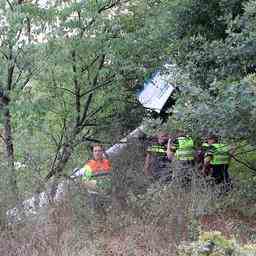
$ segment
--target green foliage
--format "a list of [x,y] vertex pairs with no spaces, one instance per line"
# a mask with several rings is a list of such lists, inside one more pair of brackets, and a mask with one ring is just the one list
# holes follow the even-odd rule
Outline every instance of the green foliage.
[[177,5],[171,13],[178,23],[173,32],[172,42],[170,49],[180,71],[178,75],[175,79],[180,91],[177,95],[175,107],[172,110],[174,114],[169,121],[169,127],[182,127],[191,133],[201,136],[207,131],[215,132],[224,138],[237,141],[245,139],[252,145],[254,145],[255,132],[255,104],[256,100],[255,91],[255,74],[248,74],[253,71],[252,65],[256,64],[255,53],[255,19],[253,18],[255,13],[255,1],[180,1],[181,5]]
[[[18,182],[21,194],[27,195],[34,187],[37,181],[41,184],[48,171],[56,168],[67,172],[84,162],[88,155],[87,149],[93,141],[99,141],[107,145],[113,144],[139,125],[145,110],[136,102],[134,89],[148,74],[162,63],[168,48],[167,31],[164,31],[165,25],[161,20],[161,15],[168,16],[160,7],[160,1],[134,1],[128,4],[124,2],[102,0],[104,1],[71,1],[62,5],[56,4],[49,5],[45,8],[31,2],[19,4],[12,2],[1,1],[1,36],[0,81],[9,81],[1,84],[1,89],[10,99],[8,108],[11,113],[11,136],[14,146],[13,161],[18,161],[26,165],[25,169],[16,171]],[[1,110],[1,119],[4,123],[4,117]],[[156,27],[156,22],[162,24]]]
[[195,256],[199,255],[204,256],[202,255],[213,256],[224,256],[228,255],[233,256],[251,256],[256,253],[256,249],[255,244],[241,245],[237,244],[235,240],[231,240],[224,237],[221,233],[216,231],[210,232],[203,232],[200,236],[198,241],[190,244],[184,244],[179,247],[178,256]]

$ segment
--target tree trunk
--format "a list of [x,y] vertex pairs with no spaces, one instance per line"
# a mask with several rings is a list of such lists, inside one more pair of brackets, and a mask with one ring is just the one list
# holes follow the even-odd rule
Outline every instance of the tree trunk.
[[59,176],[63,171],[63,170],[71,155],[73,150],[73,146],[71,142],[68,143],[66,143],[63,145],[62,152],[59,157],[59,158],[55,164],[55,165],[51,171],[49,172],[45,178],[46,183],[52,176]]
[[59,158],[55,164],[55,165],[51,171],[49,172],[45,178],[46,183],[51,177],[54,177],[55,179],[52,184],[51,189],[50,195],[53,200],[55,196],[57,191],[58,185],[59,184],[58,179],[63,171],[66,165],[69,160],[74,148],[73,145],[74,144],[70,141],[68,142],[67,142],[63,145],[62,152],[59,157]]
[[19,199],[16,172],[14,162],[15,162],[14,155],[14,150],[12,134],[11,123],[11,114],[9,108],[9,102],[6,102],[4,107],[3,108],[3,115],[4,121],[3,119],[4,125],[4,134],[3,134],[5,146],[5,157],[7,161],[8,173],[9,177],[8,186],[9,188],[12,193],[14,201]]

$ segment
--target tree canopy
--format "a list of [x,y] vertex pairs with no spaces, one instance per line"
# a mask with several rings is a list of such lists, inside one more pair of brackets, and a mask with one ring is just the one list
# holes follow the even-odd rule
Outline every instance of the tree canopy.
[[180,92],[177,96],[177,102],[173,110],[175,114],[172,117],[170,122],[176,121],[180,125],[197,134],[201,135],[207,130],[215,132],[225,138],[240,140],[246,139],[254,145],[255,131],[255,65],[255,14],[256,10],[255,1],[210,1],[192,0],[190,1],[178,1],[175,7],[167,1],[163,6],[163,10],[169,9],[172,19],[176,21],[174,26],[170,30],[170,37],[169,51],[172,59],[179,69],[176,81]]
[[[43,183],[53,176],[58,176],[70,171],[78,162],[83,163],[88,156],[88,150],[92,142],[99,142],[109,146],[140,124],[143,117],[144,109],[136,102],[135,90],[152,71],[163,63],[165,49],[167,49],[167,41],[160,39],[166,36],[163,30],[164,24],[155,28],[155,21],[160,20],[155,10],[155,3],[144,1],[131,1],[111,0],[97,1],[62,1],[49,3],[43,6],[37,1],[1,1],[1,58],[0,62],[1,92],[1,116],[3,131],[2,135],[6,154],[2,158],[8,162],[8,166],[3,165],[3,170],[9,170],[1,175],[9,174],[8,184],[12,184],[12,191],[18,196],[23,177],[30,177]],[[18,161],[27,166],[25,171],[16,169],[14,164]]]

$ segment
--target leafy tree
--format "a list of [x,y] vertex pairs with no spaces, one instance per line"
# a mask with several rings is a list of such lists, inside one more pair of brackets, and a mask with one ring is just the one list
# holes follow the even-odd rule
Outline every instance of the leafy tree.
[[[177,17],[178,24],[183,24],[183,26],[176,28],[173,39],[172,49],[179,68],[180,68],[179,77],[176,81],[181,91],[177,99],[177,103],[174,109],[175,114],[173,120],[175,120],[189,130],[201,135],[204,130],[211,130],[216,132],[222,136],[228,138],[243,139],[247,138],[254,145],[255,130],[254,128],[255,80],[254,75],[249,75],[253,72],[253,67],[256,61],[255,56],[255,20],[252,18],[255,13],[255,1],[213,1],[209,2],[203,1],[187,1],[185,5],[177,6],[173,15]],[[200,15],[204,17],[209,16],[210,24],[201,21]],[[192,27],[186,26],[189,22]]]
[[[135,90],[152,71],[166,60],[165,54],[168,50],[168,36],[164,30],[165,24],[155,26],[156,21],[161,21],[159,15],[164,13],[162,9],[158,9],[160,1],[126,1],[114,0],[92,1],[75,1],[61,2],[43,7],[32,1],[2,1],[2,21],[5,25],[1,40],[4,47],[1,50],[4,58],[2,59],[1,80],[6,81],[11,74],[13,83],[11,87],[3,86],[3,92],[2,99],[8,98],[8,102],[2,110],[7,109],[10,115],[9,123],[12,146],[12,177],[15,187],[19,176],[18,186],[23,190],[22,179],[37,176],[37,178],[47,180],[64,172],[73,167],[72,161],[78,161],[86,157],[80,153],[93,142],[100,142],[107,145],[114,143],[138,125],[141,121],[144,110],[138,104],[135,98]],[[14,165],[15,159],[27,164],[26,170],[15,171]],[[3,72],[9,64],[13,68],[12,72]],[[10,49],[13,55],[8,55]],[[10,17],[17,17],[13,21]]]
[[[32,42],[32,37],[37,35],[39,32],[41,27],[40,25],[42,20],[38,16],[39,9],[35,6],[23,3],[23,1],[0,1],[0,10],[1,16],[0,20],[1,26],[1,33],[0,40],[1,48],[0,52],[1,56],[0,63],[0,79],[1,83],[0,87],[1,119],[3,123],[3,137],[5,148],[5,159],[7,163],[2,170],[8,170],[7,174],[9,177],[9,185],[16,198],[18,198],[18,192],[15,165],[15,156],[13,136],[13,131],[11,107],[15,102],[23,93],[24,88],[26,87],[31,79],[37,72],[38,68],[35,64],[35,52],[37,47]],[[36,25],[38,30],[34,29]]]
[[[49,40],[46,50],[49,57],[44,74],[48,74],[41,77],[40,84],[48,85],[45,89],[54,101],[49,102],[54,116],[53,121],[58,120],[59,129],[54,126],[54,134],[58,134],[60,138],[56,153],[48,179],[55,173],[61,173],[73,152],[76,146],[84,142],[97,141],[109,142],[114,131],[119,130],[117,138],[122,136],[137,125],[141,120],[142,111],[136,105],[133,87],[142,80],[145,74],[163,62],[164,51],[166,47],[166,41],[160,41],[164,34],[161,29],[155,27],[153,20],[147,18],[149,13],[156,20],[159,13],[152,13],[157,10],[155,4],[153,7],[145,1],[124,2],[120,1],[102,1],[99,5],[93,1],[71,3],[65,8],[58,12],[59,26],[52,28],[54,32],[50,35],[59,35]],[[149,68],[145,70],[145,63]],[[111,132],[106,134],[106,129]],[[126,10],[124,14],[121,10]],[[113,15],[109,16],[110,11]]]

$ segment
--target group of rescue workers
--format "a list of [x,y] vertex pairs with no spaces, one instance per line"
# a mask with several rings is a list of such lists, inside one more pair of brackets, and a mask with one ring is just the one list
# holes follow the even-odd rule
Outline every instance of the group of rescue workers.
[[[144,173],[153,183],[158,182],[161,184],[167,184],[181,176],[182,177],[182,185],[189,186],[194,172],[203,177],[208,177],[212,185],[222,184],[226,187],[230,187],[230,179],[228,169],[233,149],[229,145],[220,142],[218,137],[212,134],[207,137],[205,142],[200,147],[196,149],[195,144],[192,138],[184,133],[179,131],[176,135],[171,136],[165,132],[159,132],[154,140],[151,141],[147,147],[144,166]],[[93,159],[89,160],[82,169],[83,174],[82,179],[83,186],[89,191],[90,204],[92,208],[98,208],[97,200],[100,195],[107,194],[111,194],[112,187],[111,168],[111,163],[102,145],[98,144],[93,146]],[[179,166],[175,172],[171,165],[174,163]]]
[[[205,142],[196,150],[193,139],[189,136],[182,132],[178,132],[175,136],[169,136],[169,134],[161,131],[157,136],[157,141],[148,147],[146,155],[144,170],[145,175],[152,178],[153,181],[167,182],[174,179],[177,174],[173,172],[169,165],[175,160],[177,165],[179,165],[179,173],[183,168],[187,173],[189,169],[192,176],[191,170],[197,169],[199,175],[211,177],[216,185],[222,183],[227,185],[230,184],[230,180],[228,170],[229,165],[233,151],[233,149],[226,144],[219,142],[218,137],[212,134],[208,135]],[[188,174],[185,175],[188,182],[191,178]]]

